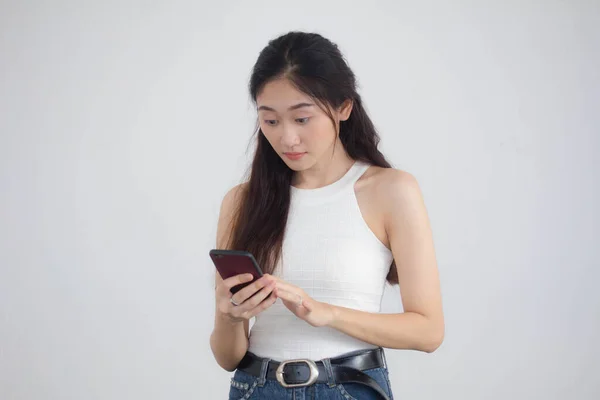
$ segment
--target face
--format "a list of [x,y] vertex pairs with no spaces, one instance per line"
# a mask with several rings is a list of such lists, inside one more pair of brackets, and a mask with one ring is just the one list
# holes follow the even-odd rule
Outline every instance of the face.
[[[258,115],[260,127],[271,146],[290,168],[297,171],[307,169],[325,157],[331,156],[334,146],[340,145],[335,128],[329,116],[308,96],[297,89],[286,79],[277,79],[266,84],[262,91],[257,96]],[[339,121],[348,119],[351,108],[350,102],[342,105],[339,110],[331,110],[334,117]]]

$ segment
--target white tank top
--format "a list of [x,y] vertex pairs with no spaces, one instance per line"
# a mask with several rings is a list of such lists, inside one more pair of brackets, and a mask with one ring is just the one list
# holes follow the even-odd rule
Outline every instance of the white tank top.
[[[387,275],[393,260],[392,253],[374,234],[363,219],[354,190],[354,184],[371,165],[357,160],[341,179],[327,186],[315,189],[299,189],[291,186],[291,202],[282,251],[282,257],[273,274],[301,288],[315,300],[349,308],[375,313],[379,312]],[[278,299],[271,307],[258,315],[250,330],[248,350],[259,356],[268,357],[277,361],[299,358],[318,360],[351,351],[375,346],[328,327],[314,327],[297,317]]]

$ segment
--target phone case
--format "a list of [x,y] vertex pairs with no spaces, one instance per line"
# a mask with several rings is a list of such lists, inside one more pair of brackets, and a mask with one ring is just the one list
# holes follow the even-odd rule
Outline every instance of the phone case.
[[233,294],[242,289],[257,279],[263,276],[263,273],[254,257],[250,252],[235,250],[227,250],[211,249],[209,254],[218,272],[224,280],[225,279],[240,274],[251,273],[254,277],[253,281],[246,282],[235,286],[230,289]]

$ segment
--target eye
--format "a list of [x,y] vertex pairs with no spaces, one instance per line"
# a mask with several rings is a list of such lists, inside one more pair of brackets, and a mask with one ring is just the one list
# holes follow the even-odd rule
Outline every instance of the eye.
[[[300,118],[296,119],[296,121],[303,125],[307,123],[310,118],[311,117],[307,117],[303,118]],[[302,122],[303,121],[305,122]]]
[[264,121],[267,125],[274,126],[277,121],[275,120],[264,120]]

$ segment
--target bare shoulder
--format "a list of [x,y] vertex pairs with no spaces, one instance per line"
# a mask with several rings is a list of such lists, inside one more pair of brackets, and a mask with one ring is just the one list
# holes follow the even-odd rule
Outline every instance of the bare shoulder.
[[389,220],[393,216],[397,217],[403,215],[399,210],[412,208],[407,202],[399,201],[399,197],[404,193],[410,192],[415,187],[416,181],[412,175],[407,172],[391,168],[386,168],[375,166],[370,166],[355,184],[355,192],[361,213],[367,225],[375,235],[386,247],[390,248],[391,244],[388,229]]
[[371,166],[360,180],[364,182],[358,189],[362,190],[362,195],[375,214],[375,211],[384,222],[391,217],[413,212],[423,204],[423,199],[419,184],[414,175],[406,171],[393,168],[386,168]]
[[246,182],[236,185],[228,190],[225,194],[222,201],[221,208],[221,212],[228,211],[230,212],[235,209],[240,199],[240,197],[247,188],[249,182]]
[[420,192],[419,185],[416,178],[410,173],[406,171],[393,168],[384,168],[376,166],[371,166],[360,180],[364,181],[364,189],[369,192],[372,196],[383,200],[386,198],[397,198],[397,196],[408,195]]
[[391,168],[385,168],[381,178],[383,183],[381,187],[385,194],[392,197],[399,196],[414,195],[420,191],[419,185],[414,175],[409,172],[402,170]]
[[217,248],[226,248],[231,235],[232,223],[235,213],[240,203],[241,196],[247,188],[247,182],[239,184],[229,189],[225,194],[222,200],[219,214],[217,230]]

